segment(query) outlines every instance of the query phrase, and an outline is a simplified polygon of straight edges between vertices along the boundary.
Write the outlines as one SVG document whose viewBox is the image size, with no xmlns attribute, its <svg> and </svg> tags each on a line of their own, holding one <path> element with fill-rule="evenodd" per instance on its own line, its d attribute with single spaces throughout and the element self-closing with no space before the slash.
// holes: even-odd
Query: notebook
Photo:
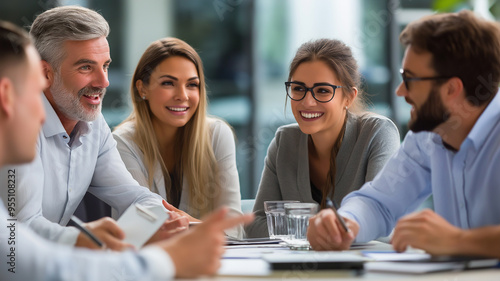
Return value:
<svg viewBox="0 0 500 281">
<path fill-rule="evenodd" d="M 150 206 L 146 207 L 137 203 L 132 205 L 131 205 L 117 221 L 118 225 L 125 233 L 125 237 L 124 242 L 131 244 L 137 249 L 140 249 L 144 244 L 162 225 L 169 216 L 166 210 L 163 206 Z"/>
<path fill-rule="evenodd" d="M 246 245 L 259 245 L 274 244 L 278 244 L 284 241 L 280 239 L 262 238 L 254 238 L 238 239 L 230 237 L 226 237 L 226 244 L 227 246 Z"/>
<path fill-rule="evenodd" d="M 357 254 L 341 252 L 320 252 L 309 251 L 305 252 L 298 252 L 279 254 L 262 255 L 263 260 L 268 262 L 273 270 L 362 270 L 365 260 L 366 259 Z"/>
<path fill-rule="evenodd" d="M 431 256 L 424 258 L 422 254 L 420 258 L 415 259 L 410 257 L 407 261 L 403 258 L 399 260 L 395 259 L 384 261 L 379 261 L 369 262 L 365 264 L 365 270 L 370 271 L 379 271 L 400 273 L 421 274 L 433 272 L 459 270 L 494 267 L 498 265 L 499 260 L 494 258 L 474 257 L 450 256 Z"/>
</svg>

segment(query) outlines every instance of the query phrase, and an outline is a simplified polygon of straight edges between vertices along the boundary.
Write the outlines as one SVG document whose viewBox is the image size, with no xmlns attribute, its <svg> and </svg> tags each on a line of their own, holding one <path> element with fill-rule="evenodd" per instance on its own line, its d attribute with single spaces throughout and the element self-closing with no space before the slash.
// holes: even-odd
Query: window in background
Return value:
<svg viewBox="0 0 500 281">
<path fill-rule="evenodd" d="M 371 103 L 369 110 L 391 117 L 400 126 L 402 135 L 406 133 L 405 125 L 409 117 L 409 107 L 404 100 L 395 96 L 394 91 L 400 81 L 399 72 L 403 52 L 398 39 L 399 33 L 407 23 L 431 13 L 433 5 L 444 0 L 426 0 L 422 1 L 402 0 L 318 0 L 305 2 L 300 0 L 134 0 L 106 0 L 39 1 L 19 0 L 0 3 L 0 18 L 24 26 L 30 25 L 36 15 L 54 6 L 76 4 L 97 10 L 108 20 L 111 30 L 109 40 L 113 62 L 109 71 L 110 86 L 103 105 L 103 113 L 111 128 L 121 122 L 131 112 L 129 90 L 131 77 L 140 56 L 151 42 L 163 37 L 173 36 L 181 38 L 193 46 L 199 53 L 203 61 L 207 80 L 209 99 L 209 113 L 225 119 L 234 128 L 237 138 L 237 162 L 240 179 L 242 198 L 255 198 L 268 146 L 279 126 L 295 122 L 286 99 L 284 84 L 287 78 L 289 65 L 298 47 L 304 42 L 320 38 L 334 38 L 342 40 L 352 48 L 364 78 L 364 89 Z M 455 0 L 458 6 L 471 5 L 471 1 Z M 474 3 L 484 3 L 488 0 L 475 0 Z"/>
<path fill-rule="evenodd" d="M 252 74 L 253 63 L 252 59 L 253 33 L 254 28 L 253 23 L 253 1 L 217 1 L 195 0 L 193 1 L 175 1 L 172 6 L 174 10 L 173 29 L 173 36 L 184 40 L 196 49 L 203 61 L 208 89 L 209 105 L 209 113 L 222 118 L 228 122 L 233 128 L 237 138 L 237 162 L 240 179 L 241 193 L 243 198 L 250 198 L 254 195 L 250 192 L 256 184 L 253 174 L 253 168 L 251 158 L 254 154 L 246 152 L 253 151 L 253 142 L 247 141 L 252 134 L 254 121 L 254 111 L 253 88 L 254 82 Z"/>
</svg>

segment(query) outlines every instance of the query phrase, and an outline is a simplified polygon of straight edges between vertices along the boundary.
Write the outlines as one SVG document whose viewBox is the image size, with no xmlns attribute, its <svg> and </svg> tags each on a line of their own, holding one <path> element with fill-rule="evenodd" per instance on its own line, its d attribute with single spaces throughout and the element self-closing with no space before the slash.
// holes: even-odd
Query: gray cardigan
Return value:
<svg viewBox="0 0 500 281">
<path fill-rule="evenodd" d="M 253 211 L 256 216 L 255 221 L 244 228 L 248 237 L 268 237 L 267 224 L 263 206 L 264 201 L 283 200 L 297 200 L 301 202 L 315 202 L 312 197 L 309 173 L 308 146 L 309 135 L 302 133 L 297 123 L 279 127 L 268 149 L 261 180 Z M 335 191 L 332 198 L 338 205 L 348 193 L 358 189 L 366 182 L 372 180 L 400 145 L 400 137 L 397 128 L 390 119 L 370 113 L 359 115 L 348 113 L 346 128 L 343 141 L 336 159 L 337 169 L 335 180 Z"/>
</svg>

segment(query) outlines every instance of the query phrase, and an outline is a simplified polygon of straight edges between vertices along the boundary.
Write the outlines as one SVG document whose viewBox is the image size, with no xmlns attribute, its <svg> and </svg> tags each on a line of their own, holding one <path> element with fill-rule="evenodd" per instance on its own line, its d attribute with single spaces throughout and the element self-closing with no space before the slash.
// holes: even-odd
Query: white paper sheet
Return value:
<svg viewBox="0 0 500 281">
<path fill-rule="evenodd" d="M 132 204 L 118 220 L 117 222 L 119 226 L 125 233 L 125 237 L 124 242 L 134 245 L 139 250 L 149 238 L 156 232 L 169 216 L 169 215 L 163 206 L 146 207 L 136 204 Z M 145 208 L 147 212 L 150 212 L 151 217 L 141 211 L 141 208 Z"/>
</svg>

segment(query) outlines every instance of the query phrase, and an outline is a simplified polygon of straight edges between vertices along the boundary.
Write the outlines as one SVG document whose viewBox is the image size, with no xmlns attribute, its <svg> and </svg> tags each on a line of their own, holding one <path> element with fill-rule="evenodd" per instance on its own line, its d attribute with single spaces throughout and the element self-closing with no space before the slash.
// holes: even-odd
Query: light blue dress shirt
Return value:
<svg viewBox="0 0 500 281">
<path fill-rule="evenodd" d="M 481 115 L 457 152 L 446 149 L 440 136 L 432 132 L 408 133 L 400 149 L 389 161 L 372 182 L 367 183 L 358 191 L 352 193 L 345 197 L 339 210 L 341 214 L 358 222 L 361 228 L 355 241 L 362 242 L 389 235 L 398 219 L 414 210 L 427 198 L 432 194 L 435 212 L 457 227 L 467 229 L 500 224 L 500 94 L 497 94 Z"/>
<path fill-rule="evenodd" d="M 125 253 L 97 251 L 82 249 L 75 249 L 69 246 L 52 243 L 38 236 L 19 222 L 8 216 L 4 205 L 0 201 L 0 280 L 87 280 L 169 280 L 175 275 L 175 269 L 171 259 L 162 249 L 155 247 L 146 247 L 136 254 L 130 251 Z"/>
<path fill-rule="evenodd" d="M 44 95 L 43 100 L 46 113 L 46 121 L 40 133 L 37 145 L 38 153 L 35 159 L 32 163 L 25 165 L 5 167 L 0 171 L 0 179 L 6 179 L 8 169 L 15 169 L 17 206 L 17 218 L 21 221 L 26 222 L 33 230 L 44 238 L 64 244 L 74 245 L 79 232 L 75 227 L 64 227 L 68 222 L 87 191 L 93 194 L 111 206 L 121 215 L 132 203 L 139 202 L 145 205 L 161 205 L 161 197 L 140 186 L 133 178 L 127 170 L 116 148 L 116 143 L 102 114 L 93 122 L 79 122 L 74 129 L 71 138 L 66 132 L 54 110 Z M 7 180 L 2 180 L 1 185 L 7 184 Z M 7 188 L 3 187 L 0 192 L 5 192 Z M 1 198 L 7 198 L 4 193 Z"/>
</svg>

